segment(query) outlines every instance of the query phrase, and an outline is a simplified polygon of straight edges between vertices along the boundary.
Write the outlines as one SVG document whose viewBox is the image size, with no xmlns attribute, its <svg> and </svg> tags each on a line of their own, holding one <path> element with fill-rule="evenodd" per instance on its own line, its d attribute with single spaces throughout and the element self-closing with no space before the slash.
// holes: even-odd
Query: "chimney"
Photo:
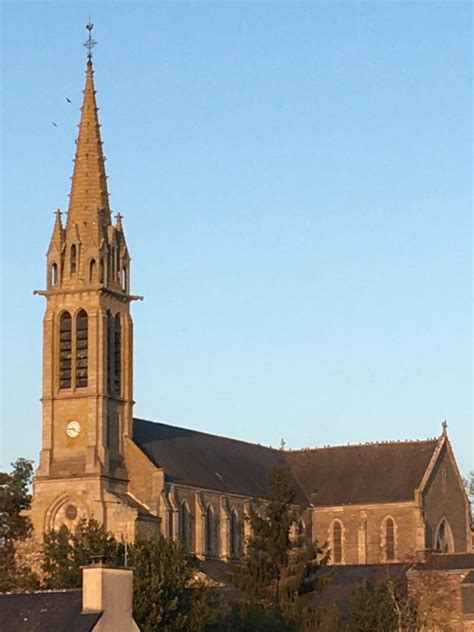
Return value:
<svg viewBox="0 0 474 632">
<path fill-rule="evenodd" d="M 102 612 L 102 615 L 94 628 L 94 632 L 139 632 L 139 628 L 135 622 L 132 615 L 133 575 L 133 570 L 129 568 L 107 565 L 100 561 L 82 569 L 83 576 L 82 599 L 83 613 L 92 612 Z"/>
</svg>

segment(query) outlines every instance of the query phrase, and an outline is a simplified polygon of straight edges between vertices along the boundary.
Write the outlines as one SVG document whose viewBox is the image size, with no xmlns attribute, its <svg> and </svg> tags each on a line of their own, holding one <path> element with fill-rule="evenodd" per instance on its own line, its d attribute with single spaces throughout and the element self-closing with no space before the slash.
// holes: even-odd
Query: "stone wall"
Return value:
<svg viewBox="0 0 474 632">
<path fill-rule="evenodd" d="M 409 593 L 417 605 L 420 632 L 474 632 L 474 621 L 468 619 L 463 615 L 461 599 L 461 583 L 467 575 L 468 570 L 451 570 L 447 571 L 425 570 L 413 569 L 407 572 Z"/>
<path fill-rule="evenodd" d="M 450 552 L 461 552 L 470 550 L 468 539 L 470 530 L 469 525 L 469 510 L 465 493 L 452 462 L 446 445 L 445 445 L 432 474 L 423 495 L 423 502 L 426 525 L 426 540 L 427 548 L 434 547 L 436 531 L 440 522 L 443 518 L 447 519 L 452 532 L 454 549 Z"/>
<path fill-rule="evenodd" d="M 411 502 L 366 505 L 351 505 L 335 507 L 315 507 L 312 511 L 312 529 L 313 537 L 320 543 L 327 542 L 333 549 L 333 525 L 336 520 L 342 524 L 342 564 L 375 564 L 387 562 L 385 536 L 386 536 L 385 525 L 388 518 L 392 519 L 394 523 L 394 557 L 392 562 L 409 561 L 416 559 L 418 549 L 423 548 L 423 543 L 419 536 L 421 527 L 422 534 L 422 517 L 419 509 Z"/>
</svg>

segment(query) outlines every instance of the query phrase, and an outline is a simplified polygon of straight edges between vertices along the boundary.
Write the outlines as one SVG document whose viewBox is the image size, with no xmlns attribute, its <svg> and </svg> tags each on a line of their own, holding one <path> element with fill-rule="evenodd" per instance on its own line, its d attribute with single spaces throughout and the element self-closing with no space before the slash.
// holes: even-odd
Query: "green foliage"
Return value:
<svg viewBox="0 0 474 632">
<path fill-rule="evenodd" d="M 156 539 L 139 541 L 129 547 L 129 563 L 134 569 L 134 617 L 143 632 L 151 632 L 159 629 L 164 632 L 193 631 L 198 632 L 206 629 L 206 625 L 213 619 L 213 607 L 211 590 L 193 581 L 195 567 L 182 545 L 160 536 Z"/>
<path fill-rule="evenodd" d="M 207 632 L 297 632 L 298 628 L 296 622 L 292 621 L 276 606 L 269 608 L 256 601 L 246 601 L 244 602 L 232 600 L 226 604 L 223 602 L 218 623 L 212 624 L 205 628 Z"/>
<path fill-rule="evenodd" d="M 367 582 L 363 582 L 357 589 L 355 602 L 348 626 L 348 632 L 413 632 L 418 629 L 417 624 L 417 614 L 414 602 L 407 596 L 399 594 L 397 583 L 389 580 L 375 588 Z"/>
<path fill-rule="evenodd" d="M 251 510 L 249 518 L 252 534 L 247 543 L 243 565 L 236 568 L 234 583 L 251 599 L 258 602 L 270 612 L 282 613 L 288 625 L 304 626 L 307 619 L 314 618 L 314 613 L 310 612 L 308 603 L 311 596 L 322 590 L 325 584 L 320 578 L 317 572 L 321 565 L 327 563 L 329 555 L 326 546 L 320 547 L 303 535 L 290 537 L 292 528 L 299 522 L 300 514 L 294 504 L 294 494 L 286 467 L 277 467 L 271 472 L 268 502 L 259 506 L 257 510 Z"/>
<path fill-rule="evenodd" d="M 272 472 L 270 477 L 269 500 L 266 504 L 259 506 L 257 511 L 252 508 L 249 517 L 252 534 L 247 543 L 243 567 L 239 569 L 236 578 L 237 585 L 253 596 L 278 601 L 279 597 L 280 579 L 288 561 L 288 555 L 291 545 L 289 534 L 292 523 L 297 517 L 293 509 L 294 492 L 290 485 L 287 471 L 281 467 L 277 467 Z"/>
<path fill-rule="evenodd" d="M 317 572 L 320 567 L 326 564 L 329 558 L 329 552 L 326 546 L 321 547 L 316 543 L 301 536 L 291 543 L 288 553 L 286 566 L 282 570 L 280 582 L 280 602 L 285 607 L 293 606 L 302 607 L 314 593 L 320 593 L 331 579 L 328 575 L 325 579 L 320 578 Z"/>
<path fill-rule="evenodd" d="M 308 610 L 300 628 L 301 631 L 314 632 L 335 632 L 342 631 L 339 615 L 339 603 L 334 603 L 330 606 L 322 606 L 312 610 Z"/>
<path fill-rule="evenodd" d="M 44 587 L 51 589 L 77 588 L 81 586 L 81 567 L 93 562 L 94 557 L 103 556 L 112 564 L 123 564 L 124 552 L 123 544 L 119 543 L 112 534 L 108 533 L 100 523 L 93 519 L 87 520 L 82 519 L 73 534 L 64 524 L 58 531 L 50 531 L 45 534 L 43 545 L 42 569 L 44 576 Z"/>
<path fill-rule="evenodd" d="M 30 534 L 32 528 L 30 518 L 23 513 L 30 508 L 31 498 L 30 489 L 33 472 L 32 462 L 20 457 L 13 465 L 10 473 L 0 472 L 0 592 L 30 589 L 35 588 L 37 584 L 37 578 L 26 566 L 19 564 L 15 554 L 18 543 L 23 542 Z"/>
</svg>

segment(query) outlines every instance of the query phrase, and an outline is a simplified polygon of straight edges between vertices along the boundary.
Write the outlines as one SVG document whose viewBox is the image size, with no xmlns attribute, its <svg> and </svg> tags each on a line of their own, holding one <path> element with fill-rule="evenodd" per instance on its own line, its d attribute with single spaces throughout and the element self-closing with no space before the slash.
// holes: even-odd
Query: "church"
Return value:
<svg viewBox="0 0 474 632">
<path fill-rule="evenodd" d="M 47 253 L 46 289 L 35 291 L 46 300 L 43 328 L 42 448 L 34 482 L 31 516 L 36 537 L 63 524 L 73 529 L 80 519 L 94 517 L 117 537 L 130 542 L 139 537 L 153 537 L 160 533 L 183 542 L 201 560 L 239 560 L 250 528 L 246 517 L 253 502 L 265 499 L 267 476 L 276 465 L 287 466 L 303 516 L 296 529 L 321 543 L 328 542 L 331 552 L 331 563 L 340 565 L 392 563 L 422 559 L 427 551 L 462 552 L 471 551 L 470 506 L 449 440 L 445 423 L 438 438 L 414 441 L 385 442 L 298 450 L 277 449 L 133 417 L 133 324 L 129 306 L 137 299 L 130 287 L 130 258 L 121 214 L 114 215 L 110 208 L 95 89 L 91 48 L 88 56 L 78 137 L 66 220 L 57 210 Z"/>
</svg>

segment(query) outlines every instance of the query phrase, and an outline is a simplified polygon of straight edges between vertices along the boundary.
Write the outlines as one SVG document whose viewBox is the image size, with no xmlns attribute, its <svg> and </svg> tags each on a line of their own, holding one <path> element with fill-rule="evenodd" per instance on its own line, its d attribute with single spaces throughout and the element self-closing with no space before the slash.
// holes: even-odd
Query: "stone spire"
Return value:
<svg viewBox="0 0 474 632">
<path fill-rule="evenodd" d="M 64 241 L 64 229 L 62 223 L 61 217 L 62 213 L 58 208 L 55 212 L 55 221 L 48 251 L 49 253 L 53 250 L 61 251 Z"/>
<path fill-rule="evenodd" d="M 86 70 L 86 78 L 79 130 L 69 204 L 67 226 L 74 224 L 83 225 L 85 221 L 92 228 L 100 229 L 111 223 L 110 211 L 107 187 L 107 179 L 105 171 L 105 159 L 103 154 L 94 85 L 92 60 L 89 55 Z"/>
</svg>

